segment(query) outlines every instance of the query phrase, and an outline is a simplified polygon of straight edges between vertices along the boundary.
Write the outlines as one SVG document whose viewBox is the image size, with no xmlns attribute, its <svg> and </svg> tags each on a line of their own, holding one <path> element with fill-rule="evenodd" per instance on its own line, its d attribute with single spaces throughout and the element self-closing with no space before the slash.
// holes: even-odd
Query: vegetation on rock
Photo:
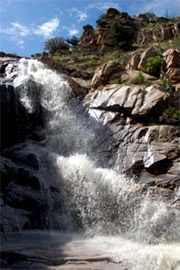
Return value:
<svg viewBox="0 0 180 270">
<path fill-rule="evenodd" d="M 104 17 L 105 19 L 106 14 L 104 13 L 100 15 L 100 16 L 96 21 L 96 23 L 97 27 L 98 27 L 100 23 L 103 19 Z"/>
<path fill-rule="evenodd" d="M 167 108 L 159 118 L 160 122 L 170 124 L 174 124 L 178 125 L 179 124 L 180 116 L 180 109 L 171 106 Z"/>
<path fill-rule="evenodd" d="M 128 26 L 123 25 L 120 23 L 115 22 L 111 25 L 106 41 L 106 43 L 111 46 L 116 46 L 121 49 L 125 50 L 129 50 L 132 49 L 132 45 L 131 45 L 134 38 L 134 34 L 130 27 Z"/>
<path fill-rule="evenodd" d="M 146 71 L 150 74 L 154 76 L 158 77 L 160 76 L 161 68 L 163 64 L 164 61 L 162 55 L 157 55 L 153 57 L 149 57 L 147 60 L 146 65 Z"/>
<path fill-rule="evenodd" d="M 173 94 L 175 91 L 175 87 L 173 85 L 171 80 L 168 75 L 164 72 L 162 72 L 160 77 L 162 82 L 163 87 L 171 94 Z"/>
<path fill-rule="evenodd" d="M 75 36 L 70 37 L 72 38 L 67 38 L 66 41 L 68 43 L 74 47 L 75 46 L 77 46 L 80 40 L 80 39 Z"/>
<path fill-rule="evenodd" d="M 142 73 L 141 72 L 137 72 L 133 78 L 131 80 L 127 81 L 127 83 L 125 84 L 130 85 L 139 85 L 143 83 L 145 79 Z"/>
<path fill-rule="evenodd" d="M 55 53 L 59 50 L 69 50 L 69 44 L 65 41 L 63 37 L 53 37 L 55 38 L 51 38 L 45 41 L 44 48 L 44 49 L 50 53 Z"/>
</svg>

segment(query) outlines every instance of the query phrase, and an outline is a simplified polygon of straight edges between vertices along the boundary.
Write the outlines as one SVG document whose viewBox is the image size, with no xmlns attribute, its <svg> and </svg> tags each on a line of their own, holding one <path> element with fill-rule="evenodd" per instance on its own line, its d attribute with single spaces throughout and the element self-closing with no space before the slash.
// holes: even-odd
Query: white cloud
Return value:
<svg viewBox="0 0 180 270">
<path fill-rule="evenodd" d="M 79 31 L 74 25 L 71 27 L 63 27 L 64 30 L 67 30 L 69 36 L 77 35 L 79 32 Z"/>
<path fill-rule="evenodd" d="M 27 27 L 21 24 L 16 22 L 12 22 L 10 26 L 6 28 L 1 27 L 0 29 L 0 33 L 2 33 L 10 35 L 14 37 L 15 37 L 19 36 L 24 37 L 28 35 L 29 35 L 30 31 L 31 30 Z"/>
<path fill-rule="evenodd" d="M 24 41 L 23 40 L 19 40 L 17 43 L 18 46 L 19 44 L 19 48 L 24 49 Z"/>
<path fill-rule="evenodd" d="M 84 21 L 88 16 L 86 11 L 82 11 L 76 8 L 72 8 L 69 12 L 69 15 L 72 16 L 75 14 L 75 15 L 78 20 L 78 22 Z"/>
<path fill-rule="evenodd" d="M 178 15 L 180 8 L 180 1 L 178 0 L 173 0 L 173 6 L 172 4 L 172 0 L 153 0 L 149 2 L 148 0 L 148 2 L 145 0 L 139 8 L 139 10 L 137 10 L 137 6 L 136 5 L 137 14 L 140 13 L 150 12 L 154 12 L 156 15 L 161 16 L 166 16 L 167 11 L 168 12 L 170 16 L 178 16 L 179 14 Z M 176 8 L 173 7 L 178 7 L 178 10 L 176 10 Z M 135 6 L 134 9 L 135 11 Z"/>
<path fill-rule="evenodd" d="M 93 3 L 89 5 L 88 5 L 87 9 L 95 9 L 93 8 L 104 11 L 108 9 L 109 8 L 115 8 L 119 10 L 120 10 L 120 7 L 118 3 L 117 2 L 109 1 L 105 1 L 103 2 L 99 2 Z"/>
<path fill-rule="evenodd" d="M 42 36 L 45 38 L 50 37 L 57 29 L 60 23 L 60 21 L 58 18 L 54 18 L 40 25 L 36 25 L 36 27 L 29 26 L 29 27 L 26 26 L 17 22 L 12 22 L 9 27 L 3 28 L 1 25 L 0 32 L 5 34 L 10 35 L 15 38 L 21 37 L 25 37 L 29 35 L 33 35 L 33 34 Z"/>
<path fill-rule="evenodd" d="M 58 18 L 54 18 L 45 23 L 33 29 L 32 30 L 33 33 L 37 35 L 44 36 L 42 37 L 47 38 L 51 36 L 57 29 L 60 23 L 60 20 Z"/>
</svg>

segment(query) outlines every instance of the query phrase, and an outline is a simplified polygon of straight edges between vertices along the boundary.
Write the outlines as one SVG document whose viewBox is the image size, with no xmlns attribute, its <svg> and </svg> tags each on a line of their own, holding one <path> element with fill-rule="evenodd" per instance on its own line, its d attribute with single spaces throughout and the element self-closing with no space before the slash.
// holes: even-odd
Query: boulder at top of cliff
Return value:
<svg viewBox="0 0 180 270">
<path fill-rule="evenodd" d="M 112 18 L 114 18 L 118 13 L 119 15 L 119 11 L 117 9 L 113 8 L 109 8 L 106 13 L 107 17 Z"/>
<path fill-rule="evenodd" d="M 91 46 L 96 44 L 96 38 L 94 32 L 94 28 L 90 25 L 89 24 L 84 26 L 83 25 L 83 30 L 84 30 L 79 42 L 80 47 L 81 46 L 85 46 L 84 45 L 87 47 Z"/>
</svg>

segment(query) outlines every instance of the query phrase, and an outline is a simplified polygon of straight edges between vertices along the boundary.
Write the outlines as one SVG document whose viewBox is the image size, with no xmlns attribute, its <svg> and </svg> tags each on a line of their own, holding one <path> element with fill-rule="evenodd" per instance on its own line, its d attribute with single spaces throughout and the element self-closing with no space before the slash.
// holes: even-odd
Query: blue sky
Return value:
<svg viewBox="0 0 180 270">
<path fill-rule="evenodd" d="M 101 14 L 105 12 L 107 8 L 112 7 L 116 8 L 122 12 L 127 12 L 131 15 L 136 15 L 145 12 L 153 12 L 160 16 L 164 16 L 168 13 L 169 16 L 180 16 L 180 0 L 98 0 L 22 0 L 0 0 L 0 51 L 3 51 L 7 53 L 16 53 L 23 56 L 26 56 L 43 51 L 44 43 L 46 39 L 56 36 L 62 36 L 65 38 L 70 37 L 73 35 L 80 36 L 82 33 L 82 26 L 89 23 L 95 27 L 96 23 L 95 23 Z"/>
</svg>

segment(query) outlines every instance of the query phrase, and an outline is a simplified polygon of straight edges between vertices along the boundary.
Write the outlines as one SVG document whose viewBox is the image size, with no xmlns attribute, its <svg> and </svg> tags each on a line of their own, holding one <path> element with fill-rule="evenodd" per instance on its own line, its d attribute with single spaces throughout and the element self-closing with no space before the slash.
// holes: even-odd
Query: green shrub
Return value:
<svg viewBox="0 0 180 270">
<path fill-rule="evenodd" d="M 96 21 L 96 23 L 97 27 L 98 27 L 100 23 L 106 15 L 107 14 L 101 14 L 100 16 Z"/>
<path fill-rule="evenodd" d="M 145 79 L 142 73 L 141 72 L 137 72 L 135 76 L 131 79 L 128 81 L 127 82 L 128 85 L 135 85 L 133 84 L 137 85 L 135 84 L 139 85 L 143 83 Z"/>
<path fill-rule="evenodd" d="M 171 80 L 167 74 L 163 72 L 162 72 L 160 77 L 162 82 L 163 87 L 171 94 L 173 94 L 175 92 L 175 88 L 172 84 Z"/>
<path fill-rule="evenodd" d="M 44 49 L 50 53 L 54 54 L 56 52 L 59 50 L 69 50 L 69 46 L 68 43 L 66 43 L 63 37 L 53 37 L 55 38 L 51 38 L 46 41 L 45 40 Z"/>
<path fill-rule="evenodd" d="M 88 67 L 92 67 L 97 66 L 97 62 L 92 60 L 90 60 L 82 64 L 85 66 Z"/>
<path fill-rule="evenodd" d="M 150 19 L 154 19 L 157 18 L 156 14 L 152 12 L 148 12 L 144 13 L 145 16 Z"/>
<path fill-rule="evenodd" d="M 77 47 L 77 45 L 80 40 L 80 39 L 75 36 L 70 37 L 72 38 L 68 38 L 67 37 L 66 42 L 75 47 L 76 45 Z"/>
<path fill-rule="evenodd" d="M 146 65 L 146 71 L 150 74 L 154 76 L 159 77 L 160 75 L 162 65 L 164 61 L 162 55 L 157 55 L 153 57 L 149 57 L 147 60 Z"/>
<path fill-rule="evenodd" d="M 159 118 L 160 122 L 170 124 L 179 124 L 180 118 L 180 109 L 176 108 L 177 107 L 172 107 L 170 106 L 169 108 L 165 110 L 161 116 Z"/>
<path fill-rule="evenodd" d="M 164 50 L 171 49 L 169 48 L 174 49 L 179 49 L 180 51 L 180 35 L 177 36 L 172 39 L 174 40 L 166 41 L 162 42 L 161 44 L 161 48 Z"/>
<path fill-rule="evenodd" d="M 132 49 L 132 43 L 134 39 L 134 34 L 132 30 L 129 26 L 126 26 L 116 22 L 113 22 L 109 30 L 109 32 L 106 39 L 106 43 L 109 45 L 114 46 L 120 47 L 119 48 L 124 50 L 128 50 Z"/>
</svg>

